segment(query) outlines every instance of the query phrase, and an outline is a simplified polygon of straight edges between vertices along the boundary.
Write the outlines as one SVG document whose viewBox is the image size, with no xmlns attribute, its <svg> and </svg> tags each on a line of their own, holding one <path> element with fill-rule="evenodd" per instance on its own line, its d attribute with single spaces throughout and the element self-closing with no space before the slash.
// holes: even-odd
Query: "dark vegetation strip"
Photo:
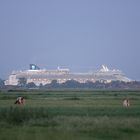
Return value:
<svg viewBox="0 0 140 140">
<path fill-rule="evenodd" d="M 48 108 L 47 110 L 49 115 L 55 116 L 59 115 L 58 116 L 62 115 L 65 116 L 94 116 L 94 117 L 98 116 L 102 116 L 119 117 L 140 117 L 140 109 L 138 108 L 129 109 L 123 108 L 118 108 L 104 107 L 94 108 L 90 107 L 76 108 L 77 107 L 73 108 L 69 107 L 70 108 L 66 108 L 62 107 L 64 108 Z"/>
<path fill-rule="evenodd" d="M 3 107 L 5 108 L 0 108 L 0 122 L 4 121 L 9 123 L 10 124 L 21 124 L 30 120 L 35 120 L 41 118 L 52 118 L 58 116 L 80 116 L 78 117 L 82 116 L 99 117 L 105 116 L 112 117 L 140 117 L 140 109 L 138 108 L 132 108 L 134 109 L 128 108 L 129 109 L 123 108 L 112 108 L 108 107 L 92 108 L 87 107 L 81 108 L 64 107 L 46 108 L 42 108 L 44 107 L 39 108 L 35 108 L 25 107 L 27 108 L 21 107 Z"/>
</svg>

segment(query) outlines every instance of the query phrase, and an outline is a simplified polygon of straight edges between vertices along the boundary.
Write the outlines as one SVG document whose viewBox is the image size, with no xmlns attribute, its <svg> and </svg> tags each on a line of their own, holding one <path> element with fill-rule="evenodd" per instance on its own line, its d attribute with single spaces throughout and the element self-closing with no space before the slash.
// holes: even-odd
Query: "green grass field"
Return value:
<svg viewBox="0 0 140 140">
<path fill-rule="evenodd" d="M 73 91 L 67 90 L 60 90 L 56 91 L 10 91 L 12 92 L 4 91 L 0 91 L 0 140 L 64 140 L 140 140 L 140 91 L 108 91 L 98 90 L 100 91 L 84 90 L 80 91 L 80 90 Z M 23 96 L 26 98 L 26 102 L 24 106 L 20 105 L 15 105 L 14 102 L 18 96 Z M 121 105 L 124 98 L 129 98 L 131 106 L 129 108 L 125 108 Z"/>
</svg>

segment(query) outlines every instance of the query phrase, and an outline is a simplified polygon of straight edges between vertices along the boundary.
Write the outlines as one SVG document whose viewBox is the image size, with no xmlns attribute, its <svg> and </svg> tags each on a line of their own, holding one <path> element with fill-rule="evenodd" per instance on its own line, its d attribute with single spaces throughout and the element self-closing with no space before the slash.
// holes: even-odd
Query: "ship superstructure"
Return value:
<svg viewBox="0 0 140 140">
<path fill-rule="evenodd" d="M 57 80 L 58 83 L 63 83 L 69 80 L 74 80 L 79 82 L 80 83 L 86 83 L 87 81 L 96 82 L 96 81 L 110 83 L 108 82 L 117 81 L 122 81 L 127 82 L 132 81 L 124 75 L 120 70 L 111 70 L 107 68 L 107 66 L 102 65 L 102 68 L 99 70 L 95 72 L 85 73 L 73 73 L 68 69 L 62 69 L 59 67 L 55 70 L 51 70 L 41 69 L 37 66 L 33 64 L 30 64 L 30 69 L 28 70 L 20 71 L 16 71 L 12 72 L 12 73 L 9 77 L 9 79 L 5 81 L 5 84 L 8 85 L 17 85 L 19 84 L 19 80 L 23 78 L 26 79 L 27 84 L 32 82 L 36 85 L 39 86 L 40 84 L 45 85 L 50 83 L 54 80 Z"/>
</svg>

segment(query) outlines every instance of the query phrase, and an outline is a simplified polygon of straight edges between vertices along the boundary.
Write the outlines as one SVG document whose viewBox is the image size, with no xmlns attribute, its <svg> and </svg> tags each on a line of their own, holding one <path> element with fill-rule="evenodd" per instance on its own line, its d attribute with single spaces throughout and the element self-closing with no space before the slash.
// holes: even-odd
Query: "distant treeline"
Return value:
<svg viewBox="0 0 140 140">
<path fill-rule="evenodd" d="M 6 85 L 4 85 L 4 80 L 0 79 L 0 88 L 2 88 Z"/>
<path fill-rule="evenodd" d="M 41 85 L 37 86 L 33 83 L 29 83 L 27 84 L 23 79 L 22 81 L 24 82 L 20 82 L 18 86 L 5 86 L 4 84 L 4 80 L 0 80 L 0 88 L 3 89 L 62 89 L 66 88 L 65 89 L 69 88 L 76 89 L 140 89 L 140 81 L 123 82 L 121 81 L 113 81 L 109 83 L 100 82 L 98 81 L 94 83 L 89 81 L 88 81 L 85 83 L 80 83 L 74 80 L 69 80 L 64 83 L 61 83 L 61 84 L 56 81 L 58 80 L 54 80 L 49 84 L 44 85 L 40 84 Z"/>
<path fill-rule="evenodd" d="M 117 81 L 113 81 L 109 83 L 100 82 L 98 81 L 94 83 L 89 81 L 85 83 L 80 83 L 76 81 L 72 80 L 67 81 L 64 83 L 57 83 L 57 81 L 55 80 L 53 81 L 51 81 L 53 82 L 49 84 L 42 86 L 44 85 L 40 85 L 40 88 L 48 88 L 46 89 L 51 88 L 78 88 L 83 89 L 81 88 L 97 89 L 140 89 L 140 82 L 138 81 L 129 82 L 125 83 L 127 82 Z"/>
</svg>

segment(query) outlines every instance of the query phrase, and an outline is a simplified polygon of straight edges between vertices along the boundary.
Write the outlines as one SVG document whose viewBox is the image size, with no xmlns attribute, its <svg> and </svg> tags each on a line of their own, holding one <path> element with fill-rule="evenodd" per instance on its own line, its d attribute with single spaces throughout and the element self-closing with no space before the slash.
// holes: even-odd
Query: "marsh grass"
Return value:
<svg viewBox="0 0 140 140">
<path fill-rule="evenodd" d="M 34 120 L 42 118 L 46 118 L 48 119 L 53 118 L 59 116 L 74 117 L 72 116 L 79 117 L 120 117 L 124 118 L 131 117 L 140 117 L 140 109 L 138 108 L 121 108 L 101 107 L 94 108 L 90 107 L 78 108 L 80 107 L 75 108 L 71 107 L 57 107 L 53 108 L 37 107 L 36 108 L 32 107 L 18 106 L 14 107 L 10 106 L 12 107 L 4 107 L 0 109 L 0 122 L 4 121 L 9 123 L 10 124 L 19 124 L 24 123 L 30 120 Z"/>
<path fill-rule="evenodd" d="M 87 140 L 140 140 L 140 95 L 139 91 L 48 91 L 20 92 L 13 91 L 5 93 L 1 92 L 0 95 L 0 139 L 3 140 L 41 140 Z M 21 95 L 22 96 L 26 96 L 26 104 L 23 106 L 14 105 L 14 102 L 17 96 Z M 125 97 L 129 97 L 131 105 L 129 108 L 122 108 L 122 101 Z"/>
<path fill-rule="evenodd" d="M 89 140 L 93 139 L 102 140 L 102 139 L 109 140 L 118 139 L 120 140 L 125 139 L 129 140 L 136 139 L 138 140 L 140 137 L 140 122 L 139 118 L 129 118 L 127 119 L 107 117 L 78 117 L 73 116 L 69 117 L 63 116 L 52 117 L 54 118 L 44 119 L 43 118 L 37 119 L 33 119 L 27 122 L 21 126 L 15 125 L 17 126 L 5 127 L 0 128 L 0 138 L 8 140 L 8 139 L 13 140 L 21 140 L 25 139 L 29 140 L 35 139 L 35 140 L 39 139 L 43 140 L 47 139 L 60 140 L 58 139 L 65 140 L 72 140 L 76 139 L 81 140 Z"/>
<path fill-rule="evenodd" d="M 10 124 L 17 124 L 17 125 L 25 122 L 31 120 L 29 119 L 34 119 L 42 117 L 42 118 L 46 117 L 47 119 L 48 115 L 44 108 L 26 108 L 22 106 L 18 106 L 20 107 L 16 107 L 2 108 L 0 110 L 0 121 L 4 121 L 9 123 Z"/>
</svg>

